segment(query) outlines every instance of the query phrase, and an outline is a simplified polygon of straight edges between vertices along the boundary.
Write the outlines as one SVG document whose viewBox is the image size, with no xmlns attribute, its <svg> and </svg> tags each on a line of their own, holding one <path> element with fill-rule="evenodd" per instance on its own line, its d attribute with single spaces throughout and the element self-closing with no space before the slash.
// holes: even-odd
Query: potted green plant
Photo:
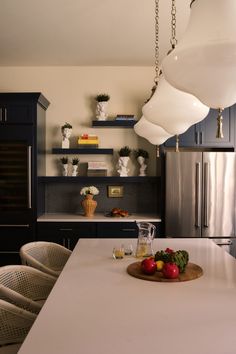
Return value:
<svg viewBox="0 0 236 354">
<path fill-rule="evenodd" d="M 65 124 L 61 127 L 62 137 L 62 148 L 69 148 L 70 144 L 69 139 L 72 133 L 72 125 L 67 122 L 65 122 Z"/>
<path fill-rule="evenodd" d="M 134 150 L 134 152 L 135 158 L 142 157 L 145 159 L 149 158 L 149 154 L 146 150 L 142 149 L 136 149 L 138 150 Z"/>
<path fill-rule="evenodd" d="M 129 157 L 131 153 L 131 149 L 127 146 L 122 147 L 119 151 L 119 153 L 118 151 L 120 157 Z"/>
<path fill-rule="evenodd" d="M 108 94 L 102 93 L 103 94 L 98 94 L 95 98 L 96 101 L 99 102 L 105 102 L 109 101 L 110 97 Z"/>
<path fill-rule="evenodd" d="M 149 155 L 147 151 L 142 149 L 137 149 L 139 150 L 135 150 L 134 153 L 137 160 L 140 165 L 139 177 L 140 176 L 146 176 L 146 171 L 147 165 L 145 164 L 145 160 L 149 158 Z"/>
<path fill-rule="evenodd" d="M 61 158 L 60 159 L 60 160 L 63 166 L 63 176 L 68 176 L 68 157 L 63 157 Z"/>
<path fill-rule="evenodd" d="M 72 161 L 72 176 L 77 176 L 78 164 L 80 160 L 78 159 L 80 158 L 73 158 Z"/>
<path fill-rule="evenodd" d="M 120 155 L 118 162 L 118 169 L 117 171 L 121 177 L 124 177 L 128 176 L 129 169 L 128 168 L 128 163 L 130 158 L 131 150 L 128 146 L 124 146 L 118 151 L 119 157 Z"/>
<path fill-rule="evenodd" d="M 100 94 L 98 94 L 95 98 L 96 102 L 97 100 L 96 112 L 96 116 L 97 120 L 106 120 L 108 116 L 107 111 L 108 106 L 108 102 L 110 98 L 110 97 L 108 94 L 104 93 Z"/>
</svg>

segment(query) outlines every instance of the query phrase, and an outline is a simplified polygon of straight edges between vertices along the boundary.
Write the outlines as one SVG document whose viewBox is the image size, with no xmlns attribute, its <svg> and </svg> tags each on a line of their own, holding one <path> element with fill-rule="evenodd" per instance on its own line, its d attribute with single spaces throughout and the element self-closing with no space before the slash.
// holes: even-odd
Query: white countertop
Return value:
<svg viewBox="0 0 236 354">
<path fill-rule="evenodd" d="M 236 354 L 236 260 L 209 239 L 155 239 L 154 250 L 163 249 L 170 247 L 174 249 L 185 249 L 189 251 L 190 261 L 201 266 L 204 272 L 203 276 L 195 280 L 178 283 L 161 283 L 142 280 L 127 275 L 126 269 L 129 264 L 138 260 L 133 257 L 128 257 L 121 260 L 113 260 L 111 256 L 113 246 L 123 243 L 131 243 L 135 246 L 134 240 L 114 239 L 80 239 L 50 295 L 20 350 L 18 354 L 142 354 L 146 353 L 171 354 Z"/>
<path fill-rule="evenodd" d="M 40 216 L 37 220 L 39 222 L 135 222 L 135 221 L 139 222 L 143 221 L 156 222 L 161 222 L 161 220 L 160 216 L 156 215 L 146 214 L 131 214 L 130 216 L 126 217 L 108 217 L 103 214 L 105 213 L 95 213 L 94 217 L 88 218 L 90 217 L 86 217 L 81 214 L 76 214 L 54 213 L 56 214 L 51 213 L 47 213 Z"/>
</svg>

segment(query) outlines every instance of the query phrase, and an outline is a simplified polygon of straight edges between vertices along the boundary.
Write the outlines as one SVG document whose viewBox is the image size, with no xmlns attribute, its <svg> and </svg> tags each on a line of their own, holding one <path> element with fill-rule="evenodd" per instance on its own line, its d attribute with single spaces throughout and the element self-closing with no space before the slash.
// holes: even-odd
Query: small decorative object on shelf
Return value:
<svg viewBox="0 0 236 354">
<path fill-rule="evenodd" d="M 66 122 L 61 128 L 62 136 L 63 137 L 62 140 L 62 148 L 68 148 L 70 147 L 70 143 L 69 139 L 71 135 L 72 131 L 72 125 L 70 125 L 70 124 Z"/>
<path fill-rule="evenodd" d="M 140 165 L 140 169 L 139 176 L 146 176 L 146 172 L 147 166 L 145 163 L 145 160 L 149 158 L 149 155 L 147 151 L 142 149 L 137 149 L 139 150 L 135 150 L 134 153 L 137 160 Z"/>
<path fill-rule="evenodd" d="M 136 119 L 134 115 L 128 114 L 118 114 L 115 119 L 117 121 L 135 121 Z"/>
<path fill-rule="evenodd" d="M 83 134 L 79 136 L 78 141 L 79 148 L 98 148 L 99 144 L 99 139 L 97 135 L 89 134 Z"/>
<path fill-rule="evenodd" d="M 129 170 L 128 167 L 127 168 L 130 157 L 131 150 L 128 146 L 124 146 L 126 147 L 121 148 L 118 153 L 120 157 L 119 158 L 118 163 L 118 167 L 119 167 L 117 171 L 119 173 L 120 177 L 127 177 L 128 175 Z"/>
<path fill-rule="evenodd" d="M 88 164 L 87 172 L 87 176 L 92 177 L 98 177 L 107 176 L 107 167 L 106 162 L 100 161 L 89 161 Z"/>
<path fill-rule="evenodd" d="M 80 192 L 81 195 L 85 196 L 85 197 L 81 203 L 82 206 L 84 211 L 84 216 L 89 217 L 93 217 L 94 215 L 95 210 L 97 206 L 97 201 L 93 200 L 93 196 L 99 194 L 99 190 L 94 186 L 89 186 L 87 187 L 83 187 Z"/>
<path fill-rule="evenodd" d="M 63 176 L 68 176 L 68 157 L 63 157 L 59 160 L 62 162 L 63 168 Z"/>
<path fill-rule="evenodd" d="M 80 160 L 77 158 L 73 158 L 72 161 L 72 176 L 77 176 L 78 172 L 78 164 Z"/>
<path fill-rule="evenodd" d="M 102 93 L 104 94 L 98 94 L 95 98 L 96 102 L 97 100 L 96 112 L 96 116 L 97 120 L 101 120 L 102 121 L 106 120 L 108 116 L 107 110 L 108 104 L 108 100 L 109 102 L 110 97 L 108 94 Z"/>
</svg>

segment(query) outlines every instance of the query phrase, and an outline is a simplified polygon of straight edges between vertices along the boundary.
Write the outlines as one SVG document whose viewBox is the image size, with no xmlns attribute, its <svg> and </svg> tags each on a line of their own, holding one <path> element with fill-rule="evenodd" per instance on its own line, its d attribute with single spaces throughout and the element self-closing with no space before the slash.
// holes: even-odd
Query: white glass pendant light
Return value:
<svg viewBox="0 0 236 354">
<path fill-rule="evenodd" d="M 178 135 L 184 133 L 191 125 L 195 124 L 205 118 L 209 111 L 209 108 L 201 103 L 196 97 L 176 89 L 166 81 L 163 75 L 161 75 L 158 85 L 154 94 L 150 100 L 143 106 L 142 111 L 145 117 L 151 122 L 158 125 L 172 135 Z"/>
<path fill-rule="evenodd" d="M 144 138 L 154 145 L 157 145 L 157 147 L 162 144 L 168 139 L 172 136 L 172 135 L 167 132 L 162 128 L 157 125 L 150 122 L 143 116 L 142 116 L 138 122 L 134 125 L 134 130 L 136 134 Z M 159 156 L 159 149 L 157 149 L 157 156 Z"/>
<path fill-rule="evenodd" d="M 233 105 L 236 101 L 236 15 L 236 0 L 193 0 L 191 3 L 191 9 L 189 22 L 186 31 L 176 47 L 163 61 L 163 69 L 165 77 L 171 85 L 179 89 L 192 94 L 199 98 L 203 103 L 212 108 L 220 109 Z"/>
<path fill-rule="evenodd" d="M 158 125 L 172 135 L 178 135 L 184 133 L 189 127 L 205 118 L 210 109 L 206 106 L 195 97 L 182 91 L 178 90 L 172 86 L 166 81 L 164 75 L 158 73 L 158 83 L 154 94 L 150 100 L 145 104 L 142 110 L 144 116 L 151 122 Z M 176 13 L 175 0 L 172 0 L 172 9 L 171 13 L 172 17 L 171 22 L 172 36 L 171 40 L 172 48 L 174 48 L 177 42 L 176 37 Z M 159 61 L 158 59 L 159 51 L 157 51 L 158 45 L 157 47 L 158 36 L 156 42 L 156 66 Z M 156 15 L 156 35 L 158 35 L 158 19 Z M 158 2 L 156 0 L 156 7 L 158 6 Z"/>
<path fill-rule="evenodd" d="M 138 135 L 145 138 L 150 142 L 155 145 L 159 145 L 163 144 L 166 140 L 170 138 L 172 135 L 165 131 L 164 129 L 157 125 L 150 122 L 143 116 L 142 116 L 138 122 L 134 125 L 134 130 L 136 133 Z"/>
</svg>

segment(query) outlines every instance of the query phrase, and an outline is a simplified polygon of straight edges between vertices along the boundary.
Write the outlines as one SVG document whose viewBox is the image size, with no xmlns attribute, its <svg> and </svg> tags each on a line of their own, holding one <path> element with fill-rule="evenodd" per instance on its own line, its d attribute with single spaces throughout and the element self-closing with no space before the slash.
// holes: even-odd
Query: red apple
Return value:
<svg viewBox="0 0 236 354">
<path fill-rule="evenodd" d="M 162 272 L 165 278 L 172 279 L 174 279 L 178 277 L 179 275 L 179 270 L 178 266 L 174 263 L 165 263 L 162 269 Z"/>
<path fill-rule="evenodd" d="M 148 258 L 144 259 L 141 263 L 141 270 L 146 274 L 151 275 L 155 273 L 157 269 L 156 263 L 154 259 L 155 258 Z"/>
</svg>

